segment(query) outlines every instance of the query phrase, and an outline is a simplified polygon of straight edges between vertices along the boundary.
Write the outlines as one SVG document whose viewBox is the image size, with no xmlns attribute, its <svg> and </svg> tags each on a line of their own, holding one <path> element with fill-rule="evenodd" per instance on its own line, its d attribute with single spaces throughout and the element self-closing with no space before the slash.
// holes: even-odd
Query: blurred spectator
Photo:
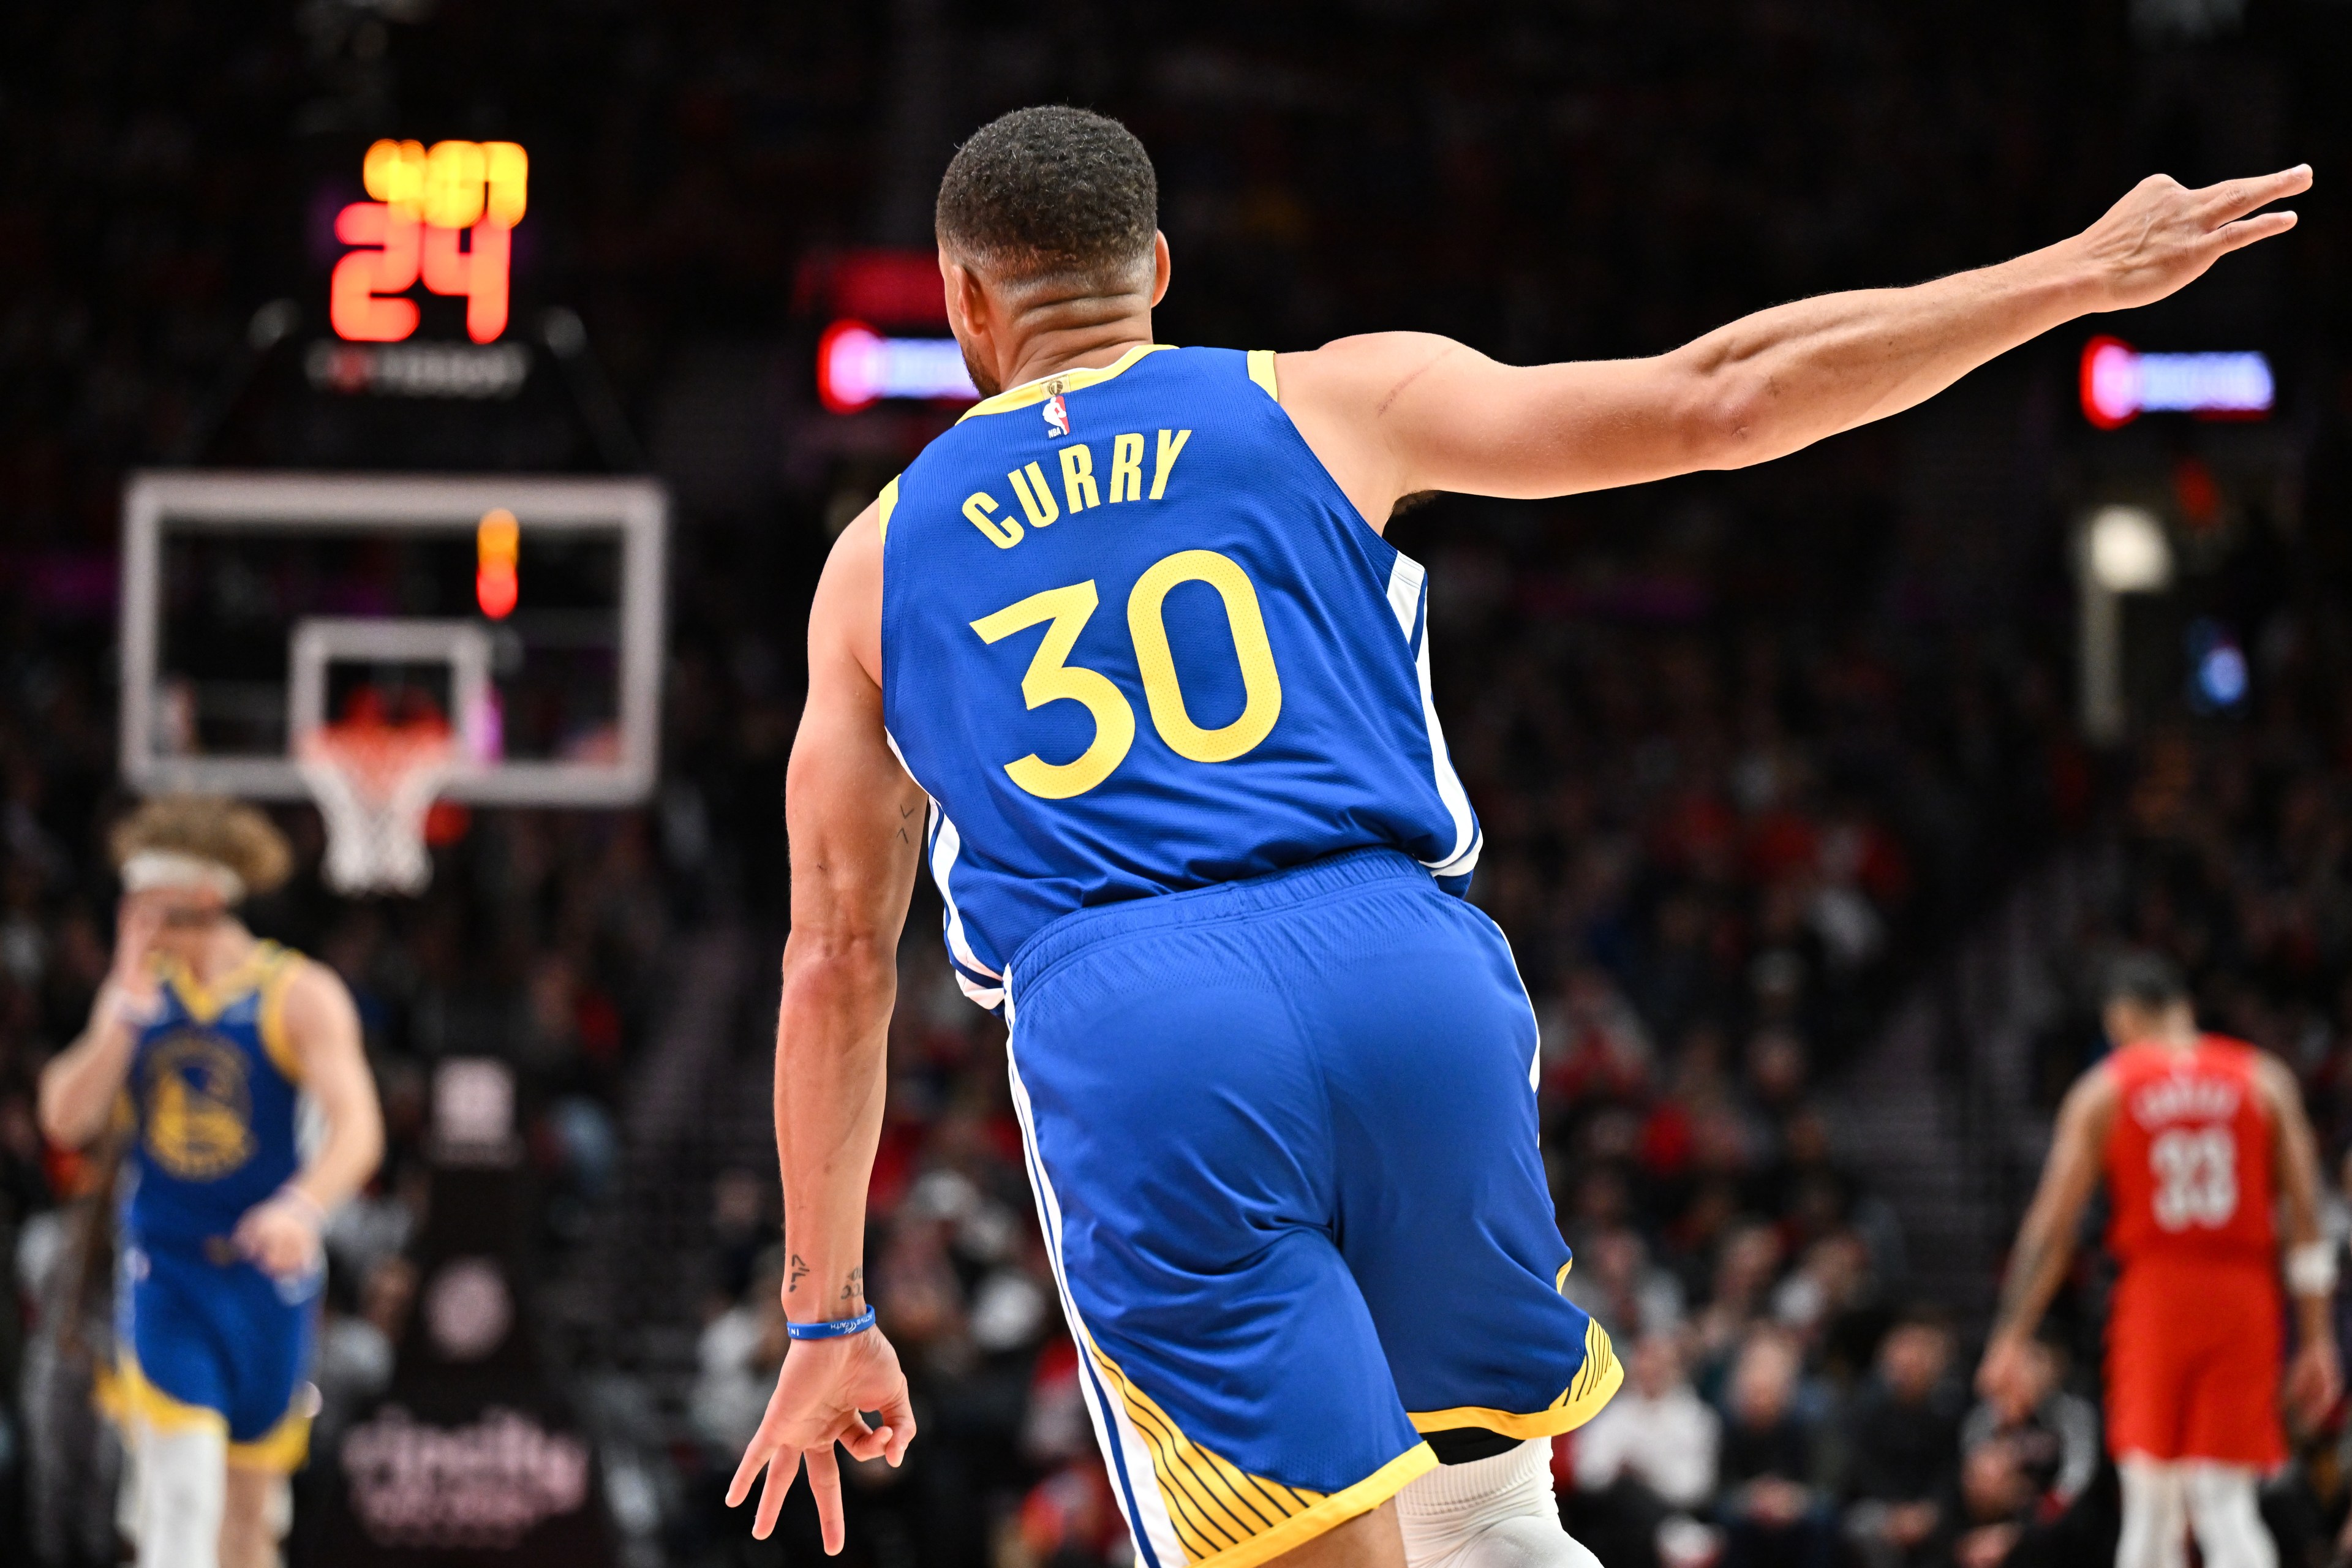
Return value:
<svg viewBox="0 0 2352 1568">
<path fill-rule="evenodd" d="M 1577 1498 L 1568 1511 L 1572 1532 L 1608 1564 L 1675 1560 L 1714 1546 L 1712 1532 L 1696 1525 L 1695 1516 L 1706 1512 L 1715 1493 L 1721 1419 L 1695 1392 L 1685 1373 L 1675 1336 L 1663 1332 L 1645 1335 L 1633 1348 L 1624 1385 L 1606 1407 L 1573 1436 Z"/>
<path fill-rule="evenodd" d="M 416 1268 L 405 1257 L 392 1252 L 379 1257 L 362 1278 L 355 1311 L 343 1283 L 352 1272 L 341 1267 L 333 1270 L 318 1335 L 312 1379 L 320 1394 L 320 1408 L 313 1425 L 313 1440 L 322 1452 L 330 1452 L 348 1425 L 390 1386 L 398 1346 L 416 1289 Z"/>
<path fill-rule="evenodd" d="M 1760 1326 L 1748 1331 L 1732 1365 L 1721 1444 L 1719 1519 L 1727 1533 L 1722 1568 L 1832 1568 L 1839 1543 L 1834 1500 L 1818 1482 L 1822 1463 L 1818 1430 L 1800 1411 L 1798 1400 L 1802 1361 L 1798 1345 L 1781 1331 Z"/>
<path fill-rule="evenodd" d="M 1961 1464 L 1958 1531 L 1951 1555 L 1957 1568 L 2000 1568 L 2016 1546 L 2023 1527 L 2031 1521 L 2034 1498 L 2032 1483 L 2019 1461 L 2017 1447 L 2007 1436 L 1996 1435 L 1966 1446 Z"/>
<path fill-rule="evenodd" d="M 1618 1226 L 1601 1231 L 1584 1245 L 1563 1288 L 1570 1298 L 1612 1329 L 1634 1336 L 1669 1335 L 1681 1329 L 1684 1313 L 1682 1285 L 1669 1270 L 1651 1263 L 1649 1245 L 1631 1226 Z"/>
<path fill-rule="evenodd" d="M 13 1260 L 17 1299 L 27 1304 L 30 1334 L 15 1397 L 30 1436 L 23 1482 L 29 1547 L 45 1563 L 76 1565 L 110 1563 L 117 1558 L 116 1499 L 122 1453 L 98 1409 L 96 1395 L 104 1370 L 111 1365 L 112 1260 L 109 1254 L 110 1187 L 103 1183 L 73 1205 L 37 1215 L 22 1229 Z"/>
<path fill-rule="evenodd" d="M 718 1470 L 730 1473 L 760 1425 L 788 1343 L 782 1299 L 783 1259 L 781 1248 L 772 1248 L 757 1261 L 741 1299 L 712 1320 L 703 1331 L 697 1350 L 698 1371 L 688 1404 L 694 1430 Z"/>
<path fill-rule="evenodd" d="M 1906 1568 L 1937 1561 L 1947 1552 L 1957 1521 L 1958 1392 L 1948 1376 L 1952 1357 L 1949 1331 L 1939 1318 L 1920 1314 L 1900 1321 L 1885 1337 L 1878 1351 L 1875 1376 L 1859 1397 L 1849 1422 L 1851 1465 L 1848 1531 L 1873 1568 Z"/>
<path fill-rule="evenodd" d="M 1134 1560 L 1133 1546 L 1100 1458 L 1090 1452 L 1036 1483 L 1021 1504 L 1013 1550 L 1000 1551 L 996 1568 L 1122 1568 Z"/>
<path fill-rule="evenodd" d="M 1970 1409 L 1960 1429 L 1961 1448 L 1967 1454 L 1998 1439 L 2006 1446 L 2005 1458 L 2023 1480 L 2033 1514 L 2047 1519 L 2068 1507 L 2090 1484 L 2102 1459 L 2101 1424 L 2095 1405 L 2063 1387 L 2063 1353 L 2047 1341 L 2036 1341 L 2029 1349 L 2024 1363 L 2026 1382 L 2014 1408 L 1986 1400 Z"/>
<path fill-rule="evenodd" d="M 1749 1338 L 1749 1329 L 1757 1320 L 1782 1257 L 1780 1240 L 1771 1226 L 1748 1219 L 1729 1229 L 1718 1244 L 1711 1300 L 1701 1314 L 1696 1327 L 1700 1356 L 1718 1372 L 1729 1365 L 1730 1358 Z"/>
</svg>

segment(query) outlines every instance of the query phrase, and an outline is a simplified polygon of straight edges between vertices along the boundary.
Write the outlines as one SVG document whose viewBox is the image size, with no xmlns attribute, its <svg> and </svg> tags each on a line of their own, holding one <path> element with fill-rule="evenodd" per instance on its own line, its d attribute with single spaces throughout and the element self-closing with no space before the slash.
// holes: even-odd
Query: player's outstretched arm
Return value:
<svg viewBox="0 0 2352 1568">
<path fill-rule="evenodd" d="M 306 959 L 289 981 L 282 1003 L 282 1026 L 299 1066 L 302 1089 L 315 1100 L 327 1126 L 326 1137 L 305 1165 L 279 1192 L 245 1213 L 234 1237 L 248 1258 L 271 1276 L 289 1279 L 310 1272 L 317 1264 L 327 1214 L 363 1188 L 381 1163 L 384 1142 L 382 1115 L 355 1006 L 341 977 L 324 965 Z"/>
<path fill-rule="evenodd" d="M 1977 1380 L 1980 1394 L 2005 1405 L 2017 1403 L 2015 1391 L 2025 1382 L 2022 1356 L 2072 1260 L 2081 1217 L 2097 1184 L 2103 1153 L 2119 1100 L 2112 1075 L 2095 1067 L 2076 1081 L 2061 1108 L 2052 1146 L 2040 1183 L 2011 1251 L 1993 1327 Z"/>
<path fill-rule="evenodd" d="M 2083 234 L 2010 261 L 1910 287 L 1834 293 L 1758 311 L 1655 359 L 1507 367 L 1448 339 L 1419 333 L 1372 334 L 1276 359 L 1281 397 L 1312 446 L 1367 517 L 1381 524 L 1399 496 L 1431 489 L 1519 498 L 1556 496 L 1761 462 L 1919 403 L 1997 355 L 2077 316 L 2149 304 L 2186 286 L 2226 253 L 2293 227 L 2294 214 L 2258 210 L 2310 186 L 2312 171 L 2304 167 L 2191 191 L 2162 174 L 2143 181 Z"/>
<path fill-rule="evenodd" d="M 887 1027 L 896 996 L 896 955 L 921 843 L 925 798 L 888 748 L 883 729 L 879 644 L 881 550 L 877 512 L 869 507 L 845 533 L 827 563 L 809 616 L 809 693 L 787 773 L 786 808 L 792 869 L 792 925 L 783 959 L 773 1104 L 783 1187 L 787 1268 L 782 1300 L 787 1318 L 799 1325 L 853 1319 L 866 1308 L 862 1255 L 867 1188 L 882 1122 Z M 877 1329 L 836 1337 L 793 1340 L 764 1417 L 728 1490 L 728 1505 L 739 1506 L 766 1468 L 753 1534 L 768 1536 L 796 1471 L 805 1462 L 828 1553 L 845 1544 L 835 1442 L 860 1459 L 900 1460 L 916 1428 L 895 1352 Z M 878 1410 L 882 1424 L 869 1429 L 859 1412 Z"/>
<path fill-rule="evenodd" d="M 2331 1315 L 2337 1276 L 2336 1246 L 2324 1238 L 2320 1215 L 2320 1176 L 2315 1141 L 2294 1074 L 2283 1062 L 2266 1055 L 2258 1058 L 2257 1081 L 2273 1129 L 2273 1176 L 2283 1201 L 2285 1279 L 2295 1310 L 2298 1332 L 2296 1355 L 2289 1369 L 2286 1388 L 2289 1402 L 2305 1421 L 2315 1426 L 2334 1405 L 2342 1389 Z"/>
</svg>

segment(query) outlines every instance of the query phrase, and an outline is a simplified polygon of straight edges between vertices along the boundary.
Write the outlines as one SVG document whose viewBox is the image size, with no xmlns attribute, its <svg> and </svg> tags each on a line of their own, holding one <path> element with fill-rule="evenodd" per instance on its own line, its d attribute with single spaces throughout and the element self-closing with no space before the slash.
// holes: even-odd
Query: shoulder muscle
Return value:
<svg viewBox="0 0 2352 1568">
<path fill-rule="evenodd" d="M 808 634 L 812 684 L 821 679 L 820 665 L 835 667 L 826 673 L 838 676 L 838 664 L 845 658 L 878 688 L 882 672 L 880 646 L 883 539 L 878 501 L 862 510 L 837 539 L 827 557 L 809 614 Z"/>
<path fill-rule="evenodd" d="M 2058 1133 L 2063 1138 L 2073 1134 L 2095 1144 L 2104 1141 L 2120 1102 L 2120 1088 L 2114 1074 L 2104 1062 L 2084 1072 L 2069 1090 L 2059 1110 Z"/>
</svg>

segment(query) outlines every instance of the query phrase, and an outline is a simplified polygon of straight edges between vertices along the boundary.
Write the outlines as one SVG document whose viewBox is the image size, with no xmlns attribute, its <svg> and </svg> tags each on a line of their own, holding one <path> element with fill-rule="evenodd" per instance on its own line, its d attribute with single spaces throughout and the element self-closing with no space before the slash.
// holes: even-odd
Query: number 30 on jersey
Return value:
<svg viewBox="0 0 2352 1568">
<path fill-rule="evenodd" d="M 1255 589 L 1240 565 L 1221 552 L 1195 549 L 1171 554 L 1146 570 L 1128 596 L 1128 626 L 1154 729 L 1174 752 L 1195 763 L 1213 763 L 1239 759 L 1263 742 L 1280 716 L 1281 687 Z M 1095 738 L 1079 756 L 1065 763 L 1048 763 L 1033 752 L 1004 765 L 1014 784 L 1040 799 L 1066 800 L 1096 788 L 1118 768 L 1132 746 L 1137 724 L 1132 706 L 1114 682 L 1097 670 L 1066 663 L 1099 602 L 1097 584 L 1089 581 L 1040 592 L 970 624 L 987 645 L 1042 622 L 1049 625 L 1021 683 L 1030 710 L 1054 700 L 1076 700 L 1087 708 L 1096 725 Z M 1223 605 L 1243 679 L 1245 703 L 1238 718 L 1214 730 L 1198 727 L 1186 706 L 1164 620 L 1164 601 L 1172 588 L 1186 582 L 1202 582 L 1216 590 Z"/>
</svg>

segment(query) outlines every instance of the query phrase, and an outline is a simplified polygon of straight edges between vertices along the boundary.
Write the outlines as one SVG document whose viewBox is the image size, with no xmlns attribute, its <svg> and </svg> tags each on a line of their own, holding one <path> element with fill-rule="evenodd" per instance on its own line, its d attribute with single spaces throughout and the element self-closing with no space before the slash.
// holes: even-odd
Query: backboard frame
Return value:
<svg viewBox="0 0 2352 1568">
<path fill-rule="evenodd" d="M 457 773 L 478 768 L 488 751 L 485 725 L 492 653 L 490 634 L 478 623 L 443 618 L 394 619 L 312 616 L 295 622 L 289 640 L 288 711 L 289 747 L 298 756 L 310 736 L 331 721 L 328 702 L 330 665 L 339 662 L 441 663 L 449 667 L 451 687 L 451 731 L 457 745 Z"/>
<path fill-rule="evenodd" d="M 443 797 L 476 805 L 613 807 L 650 799 L 658 781 L 659 706 L 666 637 L 667 497 L 660 484 L 646 479 L 214 470 L 146 470 L 131 476 L 124 493 L 119 740 L 121 777 L 141 794 L 189 792 L 282 801 L 307 799 L 310 794 L 289 749 L 285 757 L 211 757 L 170 755 L 155 747 L 163 547 L 166 531 L 366 531 L 389 527 L 469 533 L 487 511 L 503 507 L 520 520 L 526 533 L 618 531 L 624 556 L 618 611 L 618 757 L 612 761 L 521 759 L 465 767 L 450 777 Z"/>
</svg>

